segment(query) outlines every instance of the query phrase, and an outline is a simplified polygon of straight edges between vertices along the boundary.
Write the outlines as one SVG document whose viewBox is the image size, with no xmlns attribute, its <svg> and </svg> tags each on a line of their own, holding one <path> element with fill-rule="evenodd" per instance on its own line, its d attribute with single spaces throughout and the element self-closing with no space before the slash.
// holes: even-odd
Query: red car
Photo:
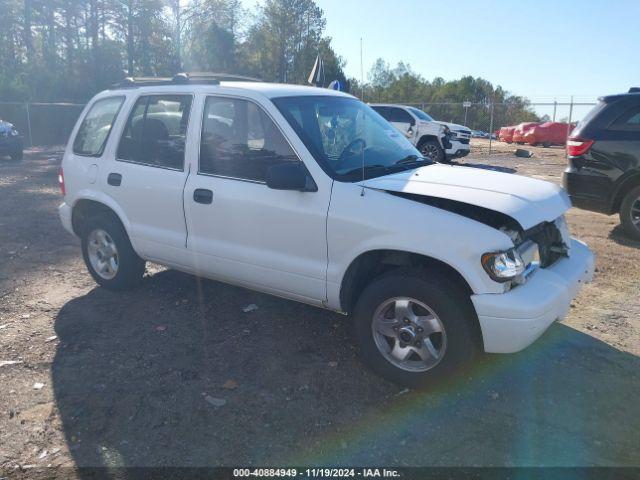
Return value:
<svg viewBox="0 0 640 480">
<path fill-rule="evenodd" d="M 514 132 L 515 127 L 514 127 L 508 126 L 510 127 L 501 127 L 499 131 L 499 137 L 498 135 L 499 140 L 508 143 L 512 143 L 513 132 Z"/>
<path fill-rule="evenodd" d="M 512 140 L 515 143 L 522 144 L 525 142 L 524 135 L 531 129 L 540 124 L 536 122 L 526 122 L 520 124 L 516 126 L 513 133 Z"/>
<path fill-rule="evenodd" d="M 524 141 L 530 145 L 534 146 L 540 144 L 546 147 L 553 145 L 565 145 L 567 137 L 575 127 L 575 124 L 570 124 L 558 122 L 547 122 L 536 126 L 526 131 L 524 135 Z"/>
</svg>

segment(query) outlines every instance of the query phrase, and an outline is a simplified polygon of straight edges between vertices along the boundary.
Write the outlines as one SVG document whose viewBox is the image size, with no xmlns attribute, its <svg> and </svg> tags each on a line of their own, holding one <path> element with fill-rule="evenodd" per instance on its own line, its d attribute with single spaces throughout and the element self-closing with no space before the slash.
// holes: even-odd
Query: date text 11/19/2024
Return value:
<svg viewBox="0 0 640 480">
<path fill-rule="evenodd" d="M 392 478 L 401 476 L 399 471 L 393 469 L 379 468 L 307 468 L 303 469 L 289 468 L 271 468 L 243 469 L 233 469 L 233 474 L 234 478 L 256 477 L 260 478 L 275 477 L 286 477 L 293 478 L 297 477 L 314 478 L 354 478 L 358 477 L 365 478 Z"/>
</svg>

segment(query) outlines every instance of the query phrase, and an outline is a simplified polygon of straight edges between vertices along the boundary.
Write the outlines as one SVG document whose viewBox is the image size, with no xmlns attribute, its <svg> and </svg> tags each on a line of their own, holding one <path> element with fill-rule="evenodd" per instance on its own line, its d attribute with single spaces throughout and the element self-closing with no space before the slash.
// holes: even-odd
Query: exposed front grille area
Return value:
<svg viewBox="0 0 640 480">
<path fill-rule="evenodd" d="M 552 265 L 560 258 L 568 256 L 569 250 L 562 233 L 558 226 L 558 220 L 551 222 L 544 222 L 533 227 L 525 232 L 525 239 L 529 239 L 536 243 L 538 247 L 540 262 L 540 267 L 545 268 Z"/>
</svg>

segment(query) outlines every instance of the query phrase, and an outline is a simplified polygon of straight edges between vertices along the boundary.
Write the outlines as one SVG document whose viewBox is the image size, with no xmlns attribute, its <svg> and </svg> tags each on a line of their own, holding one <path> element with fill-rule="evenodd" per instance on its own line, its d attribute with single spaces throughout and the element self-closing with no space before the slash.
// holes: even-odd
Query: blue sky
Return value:
<svg viewBox="0 0 640 480">
<path fill-rule="evenodd" d="M 360 40 L 362 36 L 365 77 L 375 59 L 381 57 L 394 66 L 399 60 L 409 63 L 414 70 L 430 80 L 439 75 L 446 80 L 459 78 L 464 75 L 480 76 L 516 94 L 527 96 L 532 102 L 567 101 L 572 94 L 576 101 L 594 101 L 600 95 L 625 91 L 631 86 L 640 86 L 640 0 L 573 0 L 499 1 L 437 0 L 315 0 L 325 13 L 327 24 L 326 34 L 333 38 L 336 50 L 347 61 L 346 70 L 348 75 L 360 78 Z M 255 5 L 258 0 L 244 0 L 247 6 Z"/>
</svg>

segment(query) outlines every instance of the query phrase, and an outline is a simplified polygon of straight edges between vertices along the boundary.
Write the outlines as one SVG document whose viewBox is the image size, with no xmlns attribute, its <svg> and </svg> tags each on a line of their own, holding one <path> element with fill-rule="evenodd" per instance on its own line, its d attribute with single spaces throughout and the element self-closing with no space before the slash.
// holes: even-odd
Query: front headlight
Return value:
<svg viewBox="0 0 640 480">
<path fill-rule="evenodd" d="M 481 262 L 483 267 L 490 277 L 497 282 L 503 283 L 513 279 L 524 272 L 525 266 L 520 254 L 513 248 L 507 251 L 487 253 L 483 254 L 481 258 Z"/>
<path fill-rule="evenodd" d="M 19 134 L 19 133 L 16 129 L 12 129 L 9 134 L 11 136 L 18 136 Z"/>
</svg>

